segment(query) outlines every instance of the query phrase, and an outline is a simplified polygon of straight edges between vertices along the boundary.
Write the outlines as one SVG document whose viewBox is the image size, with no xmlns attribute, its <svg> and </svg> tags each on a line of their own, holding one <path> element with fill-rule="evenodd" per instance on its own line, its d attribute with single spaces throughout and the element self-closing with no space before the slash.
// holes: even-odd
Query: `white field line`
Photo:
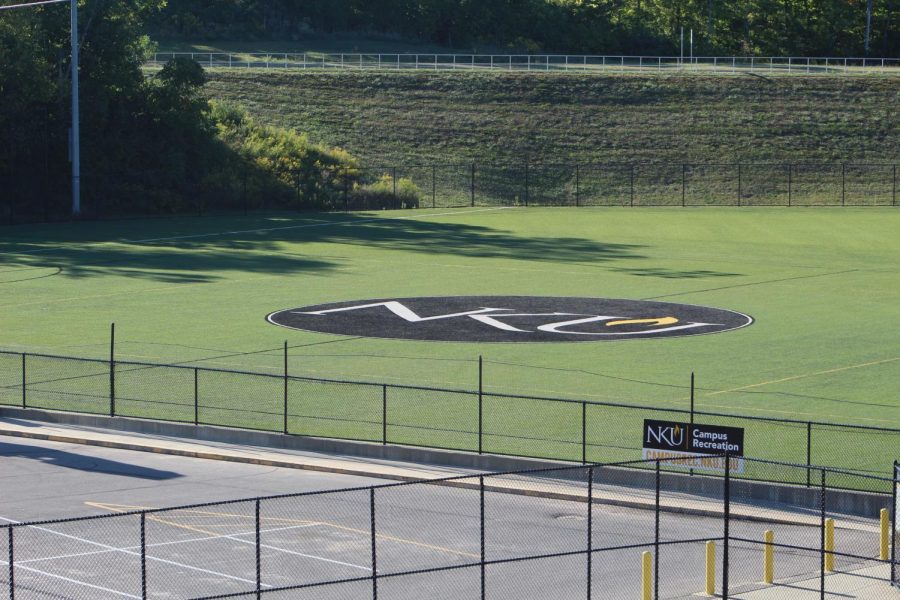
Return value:
<svg viewBox="0 0 900 600">
<path fill-rule="evenodd" d="M 51 578 L 58 579 L 81 586 L 106 592 L 128 598 L 132 598 L 137 600 L 141 600 L 141 596 L 138 596 L 85 582 L 71 578 L 42 571 L 28 567 L 21 566 L 16 561 L 15 568 L 34 573 Z M 8 562 L 0 560 L 0 565 L 4 565 L 8 566 Z"/>
<path fill-rule="evenodd" d="M 140 557 L 140 553 L 123 549 L 67 534 L 38 526 L 26 526 L 29 528 L 94 546 L 100 547 L 113 552 L 120 552 L 127 555 Z M 256 581 L 185 564 L 156 557 L 147 556 L 146 559 L 165 564 L 196 571 L 241 582 L 255 585 Z M 19 524 L 20 522 L 0 516 L 0 520 L 15 524 Z M 271 586 L 263 583 L 263 587 L 273 587 Z M 128 595 L 120 592 L 116 592 L 124 595 Z"/>
<path fill-rule="evenodd" d="M 189 543 L 204 542 L 220 539 L 226 539 L 255 546 L 255 542 L 241 539 L 242 536 L 255 535 L 255 531 L 233 534 L 211 535 L 201 538 L 146 544 L 145 549 Z M 24 561 L 17 561 L 16 565 L 29 563 L 41 562 L 98 555 L 117 552 L 131 553 L 136 554 L 140 549 L 140 545 L 120 548 L 108 547 L 97 551 L 54 556 L 32 559 Z M 345 562 L 314 555 L 297 552 L 274 546 L 263 544 L 260 547 L 287 554 L 308 558 L 319 561 L 331 563 L 371 572 L 371 567 Z M 261 534 L 271 533 L 321 525 L 320 522 L 279 528 L 261 530 Z M 157 560 L 148 555 L 147 560 Z"/>
<path fill-rule="evenodd" d="M 328 221 L 314 220 L 317 222 L 290 226 L 219 232 L 182 236 L 143 239 L 139 240 L 122 239 L 88 243 L 80 246 L 72 244 L 32 250 L 16 251 L 9 251 L 9 255 L 28 255 L 61 250 L 67 247 L 81 247 L 121 243 L 148 243 L 194 239 L 252 233 L 262 233 L 319 227 L 340 226 L 351 226 L 364 223 L 369 223 L 381 221 L 406 220 L 415 220 L 435 217 L 459 215 L 511 209 L 505 206 L 472 210 L 399 217 L 391 217 L 387 218 L 381 217 L 348 221 Z"/>
</svg>

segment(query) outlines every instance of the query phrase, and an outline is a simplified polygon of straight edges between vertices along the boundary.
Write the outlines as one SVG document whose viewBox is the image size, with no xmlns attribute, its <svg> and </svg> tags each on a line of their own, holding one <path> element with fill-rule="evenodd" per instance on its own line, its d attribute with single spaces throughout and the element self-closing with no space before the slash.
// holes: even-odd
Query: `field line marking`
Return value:
<svg viewBox="0 0 900 600">
<path fill-rule="evenodd" d="M 107 549 L 108 551 L 119 552 L 131 556 L 140 556 L 140 553 L 116 547 L 56 531 L 44 527 L 27 525 L 27 527 L 83 543 Z M 147 556 L 146 559 L 208 574 L 238 581 L 250 584 L 256 584 L 256 581 L 251 580 L 190 565 L 185 564 L 156 557 Z M 0 520 L 15 524 L 20 524 L 21 522 L 10 519 L 0 516 Z M 264 587 L 272 587 L 272 586 L 264 584 Z"/>
<path fill-rule="evenodd" d="M 814 372 L 778 379 L 766 381 L 758 383 L 704 394 L 706 396 L 712 396 L 746 390 L 767 385 L 822 375 L 882 364 L 900 360 L 900 356 L 892 358 L 845 366 L 821 371 Z"/>
<path fill-rule="evenodd" d="M 236 542 L 255 546 L 255 542 L 241 539 L 234 534 L 222 534 L 160 518 L 153 515 L 148 515 L 147 519 L 175 527 L 207 535 L 212 539 L 229 539 Z M 262 548 L 330 563 L 337 564 L 371 572 L 371 567 L 364 566 L 315 555 L 302 553 L 264 544 L 260 544 Z M 241 518 L 252 519 L 251 515 L 229 514 L 225 513 L 218 515 L 214 512 L 193 511 L 203 516 L 216 517 Z M 99 508 L 104 508 L 113 512 L 128 512 L 107 505 L 95 504 Z M 306 526 L 321 525 L 330 525 L 327 523 L 308 521 Z"/>
<path fill-rule="evenodd" d="M 511 209 L 504 206 L 462 211 L 426 214 L 413 216 L 391 217 L 381 217 L 348 221 L 337 221 L 313 220 L 317 222 L 289 226 L 220 232 L 182 236 L 177 236 L 136 240 L 127 239 L 92 242 L 77 246 L 82 247 L 124 243 L 148 243 L 164 241 L 172 241 L 241 234 L 250 233 L 260 233 L 317 227 L 344 226 L 383 221 L 408 220 L 484 212 Z M 31 250 L 15 251 L 8 251 L 8 255 L 28 255 L 61 250 L 78 244 L 71 243 L 51 248 L 43 248 Z"/>
<path fill-rule="evenodd" d="M 457 550 L 398 537 L 377 534 L 376 537 L 382 539 L 448 553 L 462 556 L 470 558 L 480 558 L 480 555 Z M 314 524 L 368 536 L 372 533 L 368 530 L 364 530 L 340 525 L 325 521 L 308 521 Z M 96 503 L 85 503 L 95 507 L 110 510 L 114 512 L 127 512 L 112 507 L 118 507 L 123 509 L 140 510 L 150 510 L 150 507 L 145 507 L 122 505 L 111 505 Z M 185 526 L 175 523 L 167 523 L 177 527 L 181 527 L 194 530 L 203 533 L 209 533 L 204 531 Z M 234 517 L 251 518 L 249 515 L 230 515 L 226 513 L 224 516 Z M 215 512 L 205 513 L 202 511 L 195 511 L 201 514 L 217 515 Z"/>
<path fill-rule="evenodd" d="M 116 595 L 141 600 L 141 596 L 138 596 L 85 582 L 68 577 L 47 572 L 25 566 L 21 566 L 20 562 L 16 561 L 15 568 L 34 573 L 51 578 L 58 579 L 81 586 L 106 592 Z M 0 565 L 9 565 L 8 561 L 0 560 Z"/>
</svg>

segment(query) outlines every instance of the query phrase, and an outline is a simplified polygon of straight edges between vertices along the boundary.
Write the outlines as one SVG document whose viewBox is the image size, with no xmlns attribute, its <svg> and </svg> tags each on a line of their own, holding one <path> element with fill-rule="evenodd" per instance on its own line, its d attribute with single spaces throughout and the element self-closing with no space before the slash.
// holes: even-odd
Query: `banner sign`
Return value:
<svg viewBox="0 0 900 600">
<path fill-rule="evenodd" d="M 744 469 L 744 430 L 740 428 L 653 420 L 647 419 L 644 423 L 642 435 L 643 458 L 647 460 L 660 460 L 673 459 L 666 465 L 700 470 L 725 471 L 724 453 L 731 455 L 730 470 L 736 473 L 742 473 Z"/>
</svg>

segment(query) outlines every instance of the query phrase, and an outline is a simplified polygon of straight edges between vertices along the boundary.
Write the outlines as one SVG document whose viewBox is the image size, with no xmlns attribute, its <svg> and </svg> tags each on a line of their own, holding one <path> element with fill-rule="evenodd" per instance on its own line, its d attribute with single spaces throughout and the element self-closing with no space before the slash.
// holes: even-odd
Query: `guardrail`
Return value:
<svg viewBox="0 0 900 600">
<path fill-rule="evenodd" d="M 843 75 L 884 74 L 900 75 L 900 58 L 707 56 L 698 57 L 605 55 L 455 54 L 398 54 L 328 53 L 157 52 L 153 56 L 149 66 L 161 66 L 177 57 L 191 58 L 207 68 L 338 70 L 494 71 L 523 72 L 575 72 L 603 74 L 613 72 L 690 72 L 728 74 L 741 72 L 796 75 L 815 74 Z"/>
</svg>

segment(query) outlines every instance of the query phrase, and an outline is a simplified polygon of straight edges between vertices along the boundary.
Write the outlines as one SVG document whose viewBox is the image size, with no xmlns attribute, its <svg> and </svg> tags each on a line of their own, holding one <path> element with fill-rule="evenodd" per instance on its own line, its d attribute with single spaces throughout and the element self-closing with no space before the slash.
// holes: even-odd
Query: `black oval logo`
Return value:
<svg viewBox="0 0 900 600">
<path fill-rule="evenodd" d="M 750 316 L 734 311 L 690 305 L 651 301 L 595 298 L 510 296 L 463 296 L 380 299 L 341 302 L 283 310 L 268 315 L 267 320 L 274 324 L 293 329 L 341 335 L 378 338 L 464 342 L 574 342 L 677 337 L 716 333 L 742 328 L 754 322 Z"/>
</svg>

